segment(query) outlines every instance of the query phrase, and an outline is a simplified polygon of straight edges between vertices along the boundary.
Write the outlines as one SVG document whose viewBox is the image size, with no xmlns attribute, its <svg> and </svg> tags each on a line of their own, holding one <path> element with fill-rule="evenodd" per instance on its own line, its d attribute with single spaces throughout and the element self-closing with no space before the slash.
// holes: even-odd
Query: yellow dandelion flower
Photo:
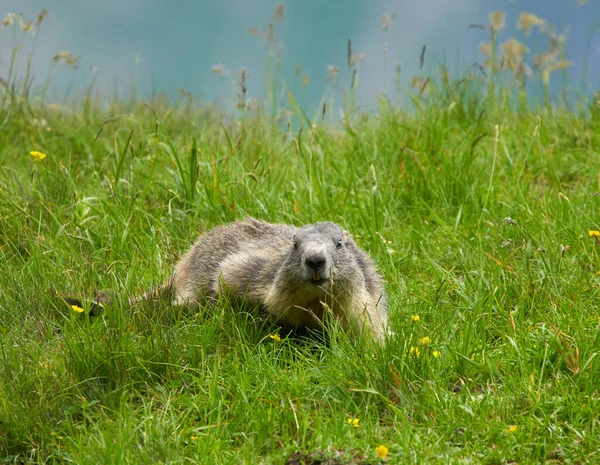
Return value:
<svg viewBox="0 0 600 465">
<path fill-rule="evenodd" d="M 430 344 L 431 340 L 428 336 L 426 336 L 421 339 L 420 338 L 420 343 L 424 345 L 426 345 Z"/>
<path fill-rule="evenodd" d="M 411 347 L 409 351 L 409 358 L 414 358 L 412 357 L 419 358 L 420 356 L 420 351 L 418 347 Z"/>
<path fill-rule="evenodd" d="M 359 418 L 354 418 L 350 417 L 349 419 L 348 417 L 347 423 L 351 425 L 355 428 L 359 428 Z"/>
<path fill-rule="evenodd" d="M 189 438 L 193 441 L 196 441 L 198 438 L 198 436 L 193 435 Z"/>
<path fill-rule="evenodd" d="M 432 354 L 435 358 L 439 358 L 441 356 L 441 352 L 437 350 L 434 350 L 432 353 Z"/>
<path fill-rule="evenodd" d="M 276 333 L 274 334 L 270 334 L 269 337 L 275 341 L 278 342 L 282 341 L 281 340 L 281 338 L 278 333 L 277 335 Z"/>
<path fill-rule="evenodd" d="M 418 315 L 412 315 L 411 318 L 412 321 L 416 322 L 420 321 L 420 316 Z"/>
<path fill-rule="evenodd" d="M 588 233 L 589 236 L 592 237 L 600 237 L 600 231 L 596 230 L 589 230 Z"/>
<path fill-rule="evenodd" d="M 36 160 L 40 160 L 40 161 L 46 158 L 47 155 L 44 153 L 37 151 L 30 151 L 30 155 Z"/>
<path fill-rule="evenodd" d="M 510 425 L 505 431 L 505 432 L 510 433 L 515 433 L 517 430 L 517 426 L 515 425 Z"/>
<path fill-rule="evenodd" d="M 380 445 L 374 449 L 377 455 L 377 457 L 384 459 L 388 456 L 389 450 L 386 446 L 382 445 Z"/>
<path fill-rule="evenodd" d="M 76 305 L 71 305 L 71 307 L 76 313 L 80 313 L 84 312 L 84 309 Z"/>
</svg>

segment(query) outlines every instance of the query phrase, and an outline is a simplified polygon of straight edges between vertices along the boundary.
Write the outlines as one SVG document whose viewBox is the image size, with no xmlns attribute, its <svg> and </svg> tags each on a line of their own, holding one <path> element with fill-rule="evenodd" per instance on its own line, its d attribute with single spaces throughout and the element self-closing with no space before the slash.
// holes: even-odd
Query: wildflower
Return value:
<svg viewBox="0 0 600 465">
<path fill-rule="evenodd" d="M 374 449 L 378 457 L 384 459 L 388 456 L 388 453 L 389 451 L 387 447 L 383 445 L 380 445 Z"/>
<path fill-rule="evenodd" d="M 514 226 L 518 227 L 519 225 L 515 220 L 510 217 L 505 217 L 502 222 L 502 224 L 506 224 L 507 223 L 513 226 Z"/>
<path fill-rule="evenodd" d="M 480 52 L 485 55 L 489 56 L 492 54 L 493 50 L 493 46 L 491 42 L 481 42 L 480 45 Z"/>
<path fill-rule="evenodd" d="M 386 30 L 390 27 L 395 18 L 395 14 L 385 13 L 380 22 L 380 25 L 381 29 Z"/>
<path fill-rule="evenodd" d="M 410 83 L 410 86 L 420 92 L 425 92 L 426 90 L 426 85 L 428 81 L 428 80 L 424 79 L 420 76 L 413 76 Z"/>
<path fill-rule="evenodd" d="M 510 38 L 502 44 L 502 51 L 504 56 L 514 68 L 518 68 L 523 61 L 523 57 L 529 50 L 526 46 L 514 38 Z"/>
<path fill-rule="evenodd" d="M 515 425 L 510 425 L 505 431 L 505 432 L 510 433 L 515 433 L 517 430 L 517 426 Z"/>
<path fill-rule="evenodd" d="M 278 342 L 282 341 L 281 340 L 281 336 L 280 338 L 279 334 L 273 333 L 275 334 L 270 334 L 269 337 L 275 341 Z"/>
<path fill-rule="evenodd" d="M 274 43 L 275 41 L 275 28 L 273 24 L 274 23 L 269 23 L 267 27 L 266 38 L 266 40 L 270 43 Z"/>
<path fill-rule="evenodd" d="M 435 358 L 439 358 L 441 356 L 441 352 L 437 350 L 434 350 L 432 353 Z"/>
<path fill-rule="evenodd" d="M 225 73 L 225 66 L 222 64 L 216 64 L 212 66 L 211 71 L 214 74 L 220 75 L 224 75 Z"/>
<path fill-rule="evenodd" d="M 285 15 L 285 4 L 282 2 L 276 5 L 276 7 L 275 11 L 273 15 L 273 19 L 277 21 L 282 20 Z"/>
<path fill-rule="evenodd" d="M 420 341 L 419 342 L 424 345 L 426 345 L 430 344 L 431 341 L 429 337 L 427 336 L 423 337 L 425 338 L 420 339 Z"/>
<path fill-rule="evenodd" d="M 409 351 L 409 358 L 414 358 L 412 357 L 419 358 L 420 356 L 420 351 L 418 347 L 411 347 Z"/>
<path fill-rule="evenodd" d="M 516 27 L 517 29 L 525 31 L 528 37 L 531 33 L 531 29 L 535 26 L 540 26 L 544 24 L 545 20 L 539 17 L 534 14 L 527 12 L 522 12 L 517 22 Z"/>
<path fill-rule="evenodd" d="M 198 438 L 198 436 L 193 435 L 189 438 L 193 441 L 196 441 Z"/>
<path fill-rule="evenodd" d="M 304 73 L 302 77 L 302 84 L 303 88 L 307 88 L 309 84 L 309 77 L 308 73 Z"/>
<path fill-rule="evenodd" d="M 533 60 L 533 61 L 535 68 L 542 68 L 552 63 L 556 58 L 556 56 L 552 53 L 545 53 L 541 54 L 535 54 Z"/>
<path fill-rule="evenodd" d="M 600 231 L 596 230 L 589 230 L 588 233 L 590 237 L 600 237 Z"/>
<path fill-rule="evenodd" d="M 47 10 L 46 9 L 42 9 L 38 14 L 35 26 L 38 27 L 49 14 Z"/>
<path fill-rule="evenodd" d="M 412 321 L 416 322 L 420 321 L 420 316 L 418 315 L 412 315 L 411 318 Z"/>
<path fill-rule="evenodd" d="M 32 35 L 35 35 L 35 28 L 34 24 L 30 21 L 24 21 L 21 16 L 19 19 L 21 29 L 24 33 L 31 32 Z"/>
<path fill-rule="evenodd" d="M 64 50 L 59 52 L 53 56 L 53 63 L 60 63 L 64 66 L 69 66 L 76 70 L 77 66 L 77 63 L 82 57 L 74 55 L 68 51 Z"/>
<path fill-rule="evenodd" d="M 30 151 L 30 155 L 36 160 L 40 161 L 46 158 L 46 154 L 38 151 Z"/>
<path fill-rule="evenodd" d="M 367 55 L 363 52 L 355 52 L 357 53 L 352 53 L 350 57 L 350 61 L 351 67 L 353 67 L 357 64 L 365 60 Z"/>
<path fill-rule="evenodd" d="M 359 428 L 359 418 L 355 418 L 352 417 L 348 418 L 347 423 L 351 425 L 355 428 Z"/>
<path fill-rule="evenodd" d="M 7 14 L 2 24 L 3 27 L 8 27 L 14 24 L 15 19 L 17 18 L 17 14 L 13 12 Z"/>
<path fill-rule="evenodd" d="M 331 81 L 335 80 L 338 74 L 338 67 L 332 65 L 328 65 L 327 67 L 328 75 L 328 80 Z"/>
<path fill-rule="evenodd" d="M 495 11 L 490 13 L 488 17 L 489 19 L 490 25 L 493 30 L 497 32 L 505 28 L 505 16 L 504 12 L 500 11 Z"/>
<path fill-rule="evenodd" d="M 557 70 L 564 69 L 572 65 L 574 63 L 564 60 L 554 63 L 543 70 L 542 75 L 542 80 L 545 85 L 549 85 L 549 82 L 551 73 Z"/>
<path fill-rule="evenodd" d="M 84 312 L 84 309 L 76 305 L 71 305 L 71 307 L 76 313 L 80 313 Z"/>
</svg>

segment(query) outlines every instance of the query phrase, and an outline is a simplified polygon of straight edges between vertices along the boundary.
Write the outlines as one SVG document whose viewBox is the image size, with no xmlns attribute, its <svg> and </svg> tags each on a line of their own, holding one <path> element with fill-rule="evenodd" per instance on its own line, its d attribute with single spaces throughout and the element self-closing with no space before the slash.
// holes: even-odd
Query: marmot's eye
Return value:
<svg viewBox="0 0 600 465">
<path fill-rule="evenodd" d="M 336 247 L 339 248 L 341 248 L 343 245 L 342 239 L 340 238 L 338 238 L 336 243 Z"/>
<path fill-rule="evenodd" d="M 298 240 L 295 236 L 293 242 L 294 249 L 298 249 Z"/>
</svg>

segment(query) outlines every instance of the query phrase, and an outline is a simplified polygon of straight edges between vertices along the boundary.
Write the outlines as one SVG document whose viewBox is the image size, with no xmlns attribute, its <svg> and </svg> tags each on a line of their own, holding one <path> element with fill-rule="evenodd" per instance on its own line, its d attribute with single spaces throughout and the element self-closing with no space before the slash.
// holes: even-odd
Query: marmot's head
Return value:
<svg viewBox="0 0 600 465">
<path fill-rule="evenodd" d="M 315 290 L 322 289 L 336 289 L 340 291 L 357 284 L 356 280 L 360 279 L 360 272 L 354 252 L 356 246 L 349 234 L 336 224 L 329 222 L 324 222 L 305 226 L 298 229 L 290 246 L 289 253 L 282 267 L 280 277 L 285 280 L 286 284 Z"/>
</svg>

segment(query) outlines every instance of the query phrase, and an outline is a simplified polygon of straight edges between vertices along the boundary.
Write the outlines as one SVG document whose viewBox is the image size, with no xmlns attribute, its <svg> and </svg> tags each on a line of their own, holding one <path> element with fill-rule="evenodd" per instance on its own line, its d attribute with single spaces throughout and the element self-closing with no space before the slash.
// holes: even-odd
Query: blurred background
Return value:
<svg viewBox="0 0 600 465">
<path fill-rule="evenodd" d="M 368 106 L 375 103 L 377 94 L 404 101 L 411 85 L 422 86 L 413 76 L 426 76 L 444 63 L 454 77 L 485 64 L 491 51 L 490 22 L 496 21 L 495 49 L 499 62 L 501 53 L 517 55 L 516 65 L 522 67 L 531 99 L 539 98 L 544 79 L 551 89 L 565 89 L 574 94 L 591 96 L 600 84 L 600 1 L 562 0 L 355 0 L 333 1 L 309 0 L 280 2 L 273 0 L 235 0 L 183 2 L 152 0 L 107 0 L 100 2 L 73 0 L 0 0 L 0 16 L 22 12 L 22 17 L 7 18 L 0 32 L 0 77 L 6 80 L 15 43 L 20 43 L 22 55 L 18 73 L 26 73 L 26 57 L 32 49 L 33 89 L 40 89 L 48 82 L 48 95 L 58 99 L 79 95 L 93 83 L 96 91 L 148 98 L 157 92 L 174 99 L 188 92 L 197 100 L 227 106 L 234 102 L 232 95 L 239 93 L 240 70 L 245 69 L 246 101 L 264 99 L 273 91 L 275 100 L 291 90 L 297 102 L 309 111 L 316 111 L 323 98 L 349 88 L 354 74 L 348 64 L 348 38 L 351 44 L 357 103 Z M 49 12 L 33 35 L 37 15 L 43 8 Z M 501 48 L 511 37 L 518 41 Z M 23 32 L 30 20 L 32 29 Z M 424 44 L 426 49 L 421 65 Z"/>
</svg>

